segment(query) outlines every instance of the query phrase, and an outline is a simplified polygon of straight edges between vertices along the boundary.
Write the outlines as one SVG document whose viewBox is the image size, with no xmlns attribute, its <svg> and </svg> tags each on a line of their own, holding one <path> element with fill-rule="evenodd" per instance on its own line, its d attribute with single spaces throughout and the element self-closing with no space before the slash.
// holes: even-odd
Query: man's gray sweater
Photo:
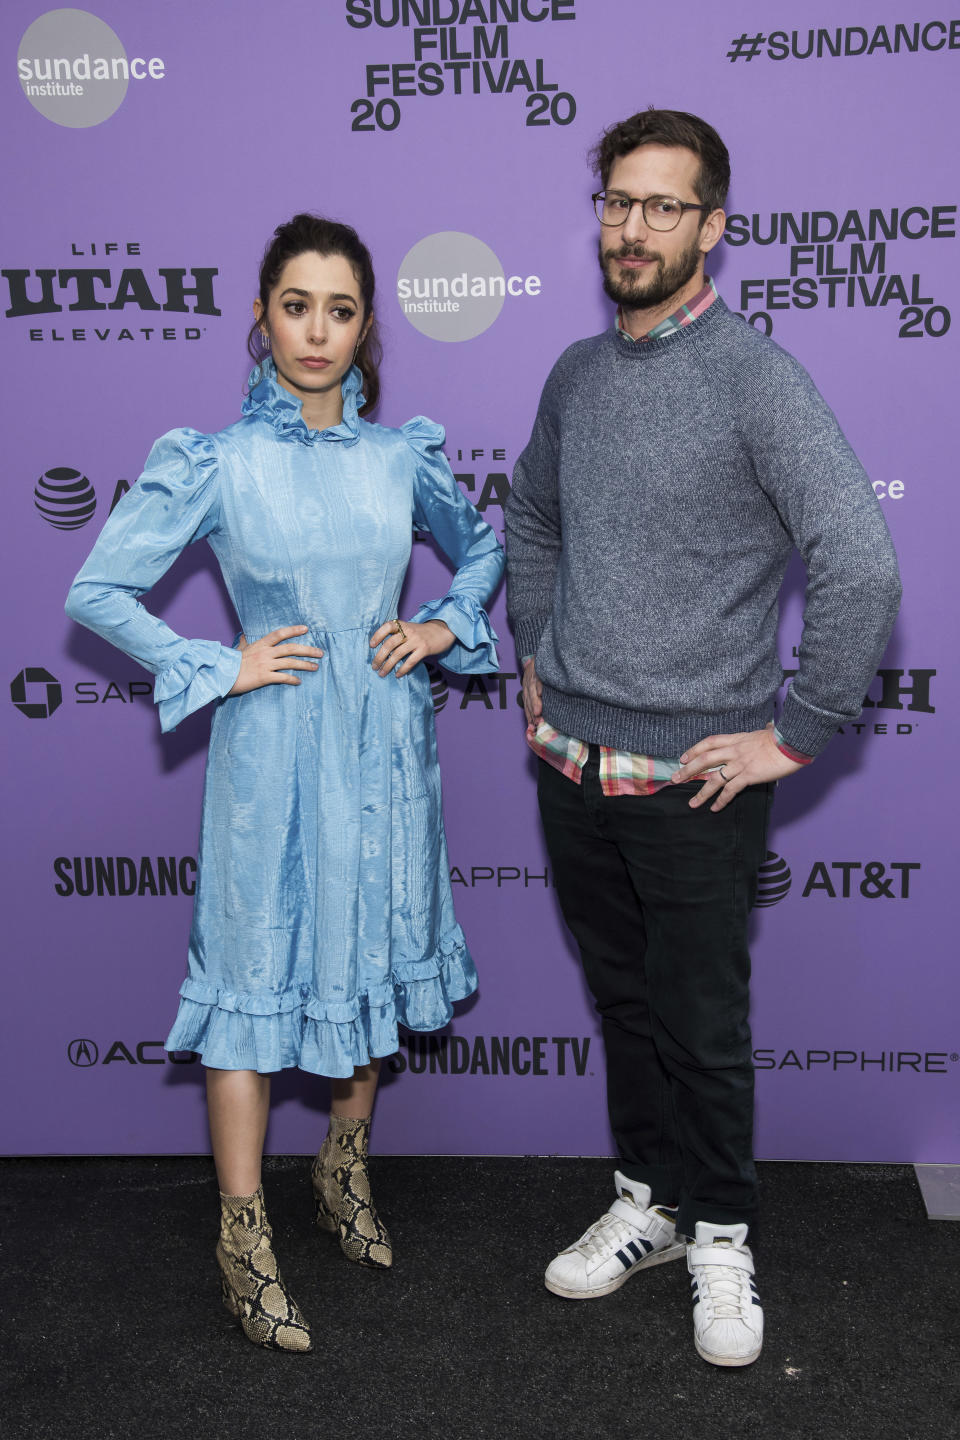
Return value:
<svg viewBox="0 0 960 1440">
<path fill-rule="evenodd" d="M 535 654 L 546 720 L 565 735 L 633 752 L 673 758 L 706 735 L 760 729 L 769 721 L 783 674 L 776 643 L 779 592 L 793 544 L 804 558 L 808 578 L 798 670 L 777 725 L 785 743 L 808 756 L 819 754 L 839 725 L 856 717 L 882 654 L 899 605 L 900 583 L 893 545 L 871 483 L 802 365 L 717 300 L 701 316 L 672 335 L 632 345 L 611 329 L 567 348 L 546 381 L 530 441 L 517 462 L 506 512 L 509 612 L 521 656 Z"/>
</svg>

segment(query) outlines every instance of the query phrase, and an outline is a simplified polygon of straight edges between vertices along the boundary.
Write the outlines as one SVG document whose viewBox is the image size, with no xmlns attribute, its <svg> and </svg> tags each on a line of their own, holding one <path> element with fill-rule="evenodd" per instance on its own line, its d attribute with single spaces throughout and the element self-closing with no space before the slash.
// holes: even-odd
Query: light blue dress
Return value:
<svg viewBox="0 0 960 1440">
<path fill-rule="evenodd" d="M 452 1003 L 476 989 L 476 972 L 452 908 L 429 677 L 423 664 L 401 679 L 376 675 L 368 639 L 376 628 L 396 616 L 414 528 L 430 532 L 457 568 L 448 595 L 420 607 L 413 619 L 442 618 L 457 638 L 440 663 L 459 674 L 496 671 L 495 636 L 482 607 L 503 571 L 502 552 L 494 534 L 462 493 L 442 452 L 444 430 L 421 416 L 394 430 L 359 419 L 361 373 L 354 367 L 343 381 L 343 422 L 322 432 L 307 430 L 299 401 L 278 384 L 269 360 L 235 424 L 214 436 L 179 429 L 158 440 L 139 481 L 117 506 L 70 591 L 66 612 L 153 671 L 162 729 L 216 698 L 204 791 L 198 882 L 186 980 L 167 1049 L 197 1051 L 207 1066 L 268 1072 L 294 1066 L 328 1076 L 350 1076 L 355 1066 L 396 1051 L 398 1022 L 418 1032 L 442 1027 L 452 1016 Z M 216 641 L 183 639 L 137 601 L 159 580 L 187 544 L 203 538 L 213 547 L 246 638 L 252 642 L 282 625 L 306 624 L 303 641 L 325 651 L 316 672 L 299 671 L 300 686 L 274 684 L 230 698 L 242 656 Z"/>
</svg>

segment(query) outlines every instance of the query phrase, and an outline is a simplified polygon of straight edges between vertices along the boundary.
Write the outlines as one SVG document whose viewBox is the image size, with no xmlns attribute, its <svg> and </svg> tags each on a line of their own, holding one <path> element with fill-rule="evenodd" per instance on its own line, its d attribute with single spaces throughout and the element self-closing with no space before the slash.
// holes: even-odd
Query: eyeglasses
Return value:
<svg viewBox="0 0 960 1440">
<path fill-rule="evenodd" d="M 709 206 L 684 202 L 675 197 L 664 195 L 652 195 L 642 199 L 631 197 L 619 191 L 608 191 L 595 193 L 592 198 L 597 218 L 603 226 L 619 227 L 625 224 L 634 206 L 640 206 L 645 224 L 651 229 L 662 232 L 674 230 L 679 224 L 685 212 L 692 210 L 707 211 Z"/>
</svg>

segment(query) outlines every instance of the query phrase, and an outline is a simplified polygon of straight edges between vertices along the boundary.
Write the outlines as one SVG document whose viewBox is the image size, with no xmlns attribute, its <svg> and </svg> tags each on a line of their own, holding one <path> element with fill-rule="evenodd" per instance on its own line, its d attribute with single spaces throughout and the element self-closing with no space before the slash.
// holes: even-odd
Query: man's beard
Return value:
<svg viewBox="0 0 960 1440">
<path fill-rule="evenodd" d="M 662 305 L 677 295 L 696 273 L 702 258 L 698 237 L 667 266 L 662 257 L 640 245 L 621 245 L 618 250 L 605 253 L 601 237 L 598 256 L 603 274 L 604 290 L 611 300 L 623 307 L 648 309 Z M 647 258 L 657 261 L 655 270 L 636 273 L 622 272 L 613 274 L 613 256 Z"/>
</svg>

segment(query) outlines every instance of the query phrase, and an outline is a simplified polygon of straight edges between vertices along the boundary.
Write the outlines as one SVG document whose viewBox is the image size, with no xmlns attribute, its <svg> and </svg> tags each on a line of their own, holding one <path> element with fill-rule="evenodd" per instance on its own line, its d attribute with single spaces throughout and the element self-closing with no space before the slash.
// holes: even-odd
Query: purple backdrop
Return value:
<svg viewBox="0 0 960 1440">
<path fill-rule="evenodd" d="M 134 7 L 104 0 L 93 15 L 7 0 L 0 23 L 6 78 L 0 98 L 10 171 L 2 231 L 7 458 L 3 734 L 9 758 L 4 1062 L 9 1074 L 0 1145 L 5 1153 L 180 1152 L 206 1149 L 201 1066 L 163 1056 L 184 963 L 208 714 L 161 740 L 143 672 L 62 617 L 63 595 L 119 492 L 135 479 L 154 437 L 177 424 L 215 430 L 237 414 L 257 259 L 273 225 L 306 207 L 354 222 L 375 253 L 386 353 L 383 422 L 423 412 L 445 423 L 452 468 L 500 533 L 509 473 L 531 425 L 540 386 L 561 347 L 611 320 L 599 284 L 586 152 L 605 124 L 649 103 L 700 111 L 720 128 L 734 159 L 728 239 L 712 268 L 725 299 L 801 358 L 825 393 L 876 484 L 902 559 L 906 604 L 861 722 L 840 734 L 814 768 L 781 786 L 754 937 L 759 1155 L 772 1158 L 957 1162 L 958 996 L 947 797 L 949 717 L 957 714 L 951 587 L 955 547 L 957 182 L 954 154 L 960 26 L 911 3 L 783 5 L 774 24 L 768 3 L 692 4 L 672 13 L 631 0 L 288 0 Z M 378 1107 L 377 1148 L 392 1152 L 609 1153 L 597 1025 L 547 880 L 502 594 L 494 605 L 503 674 L 482 681 L 436 680 L 435 697 L 457 908 L 481 972 L 481 990 L 440 1040 L 405 1042 Z M 206 547 L 196 547 L 160 586 L 151 603 L 183 633 L 231 639 L 235 623 Z M 277 1081 L 268 1147 L 277 1153 L 315 1149 L 327 1101 L 326 1083 L 289 1072 Z M 504 303 L 467 294 L 454 309 L 403 310 L 400 298 L 461 274 L 495 291 L 502 270 Z M 416 546 L 407 609 L 445 589 L 445 569 L 427 544 Z M 796 573 L 783 606 L 782 657 L 788 669 L 800 634 L 802 575 Z M 87 894 L 85 856 L 120 887 L 143 894 Z"/>
</svg>

